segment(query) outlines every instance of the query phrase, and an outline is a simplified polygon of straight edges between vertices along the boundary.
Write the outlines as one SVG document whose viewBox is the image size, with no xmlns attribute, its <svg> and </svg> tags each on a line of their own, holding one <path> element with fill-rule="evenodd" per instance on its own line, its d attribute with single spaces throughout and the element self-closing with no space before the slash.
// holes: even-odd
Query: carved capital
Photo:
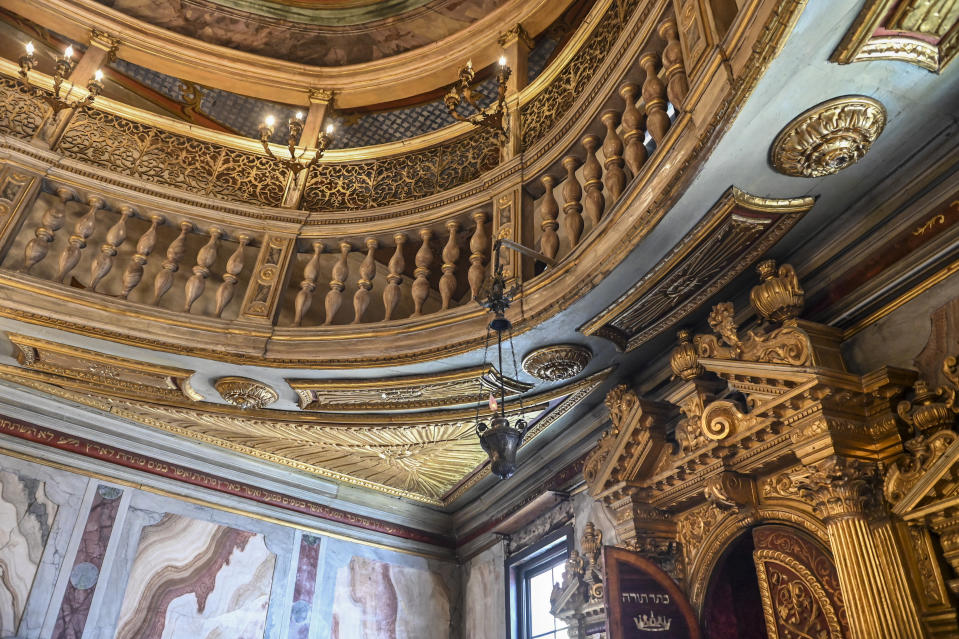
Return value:
<svg viewBox="0 0 959 639">
<path fill-rule="evenodd" d="M 868 516 L 878 503 L 877 496 L 879 474 L 876 465 L 866 461 L 836 456 L 832 456 L 807 467 L 808 473 L 798 480 L 797 485 L 800 495 L 813 506 L 815 512 L 827 522 L 831 519 L 849 516 Z"/>
<path fill-rule="evenodd" d="M 334 99 L 335 93 L 333 89 L 317 88 L 309 88 L 309 102 L 312 104 L 331 104 Z"/>
<path fill-rule="evenodd" d="M 534 48 L 535 44 L 532 38 L 526 30 L 521 24 L 517 24 L 505 32 L 499 37 L 498 42 L 501 47 L 506 47 L 513 42 L 517 40 L 523 43 L 526 48 L 530 50 Z"/>
<path fill-rule="evenodd" d="M 101 49 L 107 52 L 108 58 L 111 62 L 116 60 L 117 56 L 117 52 L 121 43 L 119 38 L 110 35 L 98 29 L 93 28 L 91 32 L 89 40 L 89 45 Z"/>
</svg>

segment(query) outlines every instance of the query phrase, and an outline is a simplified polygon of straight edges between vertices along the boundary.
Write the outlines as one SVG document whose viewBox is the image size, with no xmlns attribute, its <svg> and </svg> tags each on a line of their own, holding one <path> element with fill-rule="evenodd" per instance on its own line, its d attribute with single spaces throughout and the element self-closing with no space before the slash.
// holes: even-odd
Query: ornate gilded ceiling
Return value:
<svg viewBox="0 0 959 639">
<path fill-rule="evenodd" d="M 305 412 L 272 410 L 251 404 L 237 408 L 216 402 L 216 397 L 202 397 L 189 383 L 194 371 L 154 365 L 22 335 L 6 335 L 15 346 L 19 366 L 0 365 L 0 378 L 40 390 L 138 423 L 257 458 L 384 493 L 434 505 L 445 505 L 485 475 L 486 456 L 475 434 L 476 417 L 488 414 L 485 399 L 498 376 L 485 369 L 467 369 L 447 374 L 364 380 L 288 380 L 299 394 Z M 579 403 L 611 373 L 609 369 L 509 402 L 508 415 L 531 423 L 524 446 Z M 277 399 L 276 391 L 256 381 L 225 377 L 216 383 L 217 390 L 231 403 L 244 394 L 271 393 L 270 401 Z M 531 390 L 531 385 L 506 380 L 510 395 Z M 479 395 L 485 397 L 479 409 L 474 407 Z"/>
</svg>

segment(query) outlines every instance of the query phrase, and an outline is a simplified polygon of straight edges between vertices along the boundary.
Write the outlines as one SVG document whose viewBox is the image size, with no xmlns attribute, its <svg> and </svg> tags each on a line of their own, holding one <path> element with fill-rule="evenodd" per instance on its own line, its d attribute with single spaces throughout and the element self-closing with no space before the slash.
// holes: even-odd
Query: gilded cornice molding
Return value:
<svg viewBox="0 0 959 639">
<path fill-rule="evenodd" d="M 521 24 L 534 35 L 548 27 L 566 8 L 568 1 L 538 0 L 531 2 L 515 0 L 490 13 L 461 31 L 435 43 L 381 60 L 338 67 L 313 67 L 264 57 L 202 42 L 132 18 L 93 0 L 8 0 L 6 9 L 28 16 L 37 23 L 79 41 L 86 41 L 91 26 L 108 33 L 121 40 L 119 55 L 122 59 L 196 83 L 281 103 L 307 105 L 309 87 L 320 87 L 336 91 L 340 109 L 379 103 L 385 95 L 398 99 L 424 93 L 456 80 L 460 66 L 471 57 L 478 69 L 494 63 L 500 55 L 498 40 L 504 26 Z M 594 9 L 602 11 L 612 4 L 612 0 L 601 0 Z M 588 28 L 592 25 L 588 18 L 583 25 Z"/>
<path fill-rule="evenodd" d="M 896 60 L 911 63 L 932 72 L 940 72 L 959 53 L 959 15 L 954 0 L 940 0 L 933 2 L 914 0 L 869 0 L 864 5 L 852 26 L 846 33 L 831 57 L 831 61 L 843 64 L 873 60 Z"/>
</svg>

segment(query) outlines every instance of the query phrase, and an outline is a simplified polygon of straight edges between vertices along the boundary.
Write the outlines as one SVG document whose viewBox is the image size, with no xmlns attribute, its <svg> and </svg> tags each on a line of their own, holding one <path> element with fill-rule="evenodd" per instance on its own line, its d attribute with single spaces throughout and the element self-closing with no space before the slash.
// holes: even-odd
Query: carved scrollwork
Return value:
<svg viewBox="0 0 959 639">
<path fill-rule="evenodd" d="M 76 113 L 63 135 L 58 149 L 66 156 L 128 176 L 214 198 L 274 207 L 282 203 L 287 175 L 281 164 L 268 157 L 240 151 L 165 131 L 146 124 L 134 122 L 109 113 L 86 107 Z"/>
<path fill-rule="evenodd" d="M 260 409 L 278 400 L 278 394 L 274 389 L 267 385 L 252 379 L 237 377 L 224 377 L 216 381 L 215 386 L 218 393 L 229 403 L 244 409 Z"/>
<path fill-rule="evenodd" d="M 766 333 L 750 329 L 742 338 L 734 318 L 734 308 L 731 302 L 716 304 L 708 318 L 709 325 L 717 335 L 697 335 L 694 340 L 699 357 L 787 364 L 795 366 L 807 365 L 811 362 L 812 350 L 808 336 L 801 330 L 793 326 L 783 326 Z"/>
<path fill-rule="evenodd" d="M 917 484 L 933 464 L 937 462 L 944 452 L 959 440 L 959 434 L 949 430 L 941 430 L 931 435 L 921 435 L 905 442 L 906 454 L 894 463 L 886 477 L 883 490 L 885 497 L 890 504 L 896 504 Z"/>
<path fill-rule="evenodd" d="M 523 147 L 528 148 L 545 135 L 552 127 L 571 107 L 593 77 L 622 31 L 625 23 L 622 17 L 631 15 L 638 4 L 637 0 L 626 0 L 612 4 L 586 42 L 548 87 L 522 108 L 521 114 Z"/>
<path fill-rule="evenodd" d="M 639 400 L 635 392 L 625 385 L 621 384 L 611 389 L 607 395 L 605 401 L 613 427 L 614 434 L 618 434 L 619 431 L 625 424 L 626 419 L 639 403 Z"/>
<path fill-rule="evenodd" d="M 481 129 L 445 144 L 402 155 L 352 163 L 318 163 L 309 170 L 303 200 L 303 209 L 318 212 L 344 210 L 359 210 L 386 206 L 426 197 L 465 184 L 478 178 L 483 173 L 497 166 L 500 152 L 495 130 Z"/>
<path fill-rule="evenodd" d="M 31 94 L 12 78 L 0 77 L 0 131 L 7 133 L 20 138 L 28 139 L 34 135 L 40 127 L 44 119 L 46 108 L 41 100 Z"/>
</svg>

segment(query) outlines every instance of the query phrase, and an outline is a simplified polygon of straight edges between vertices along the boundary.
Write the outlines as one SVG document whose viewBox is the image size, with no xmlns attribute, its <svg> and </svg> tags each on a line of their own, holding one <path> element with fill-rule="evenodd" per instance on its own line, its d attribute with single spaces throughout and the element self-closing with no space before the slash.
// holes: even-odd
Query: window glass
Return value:
<svg viewBox="0 0 959 639">
<path fill-rule="evenodd" d="M 559 556 L 553 562 L 526 576 L 527 582 L 529 621 L 529 639 L 568 639 L 565 623 L 550 614 L 550 597 L 554 583 L 561 583 L 565 556 Z"/>
</svg>

